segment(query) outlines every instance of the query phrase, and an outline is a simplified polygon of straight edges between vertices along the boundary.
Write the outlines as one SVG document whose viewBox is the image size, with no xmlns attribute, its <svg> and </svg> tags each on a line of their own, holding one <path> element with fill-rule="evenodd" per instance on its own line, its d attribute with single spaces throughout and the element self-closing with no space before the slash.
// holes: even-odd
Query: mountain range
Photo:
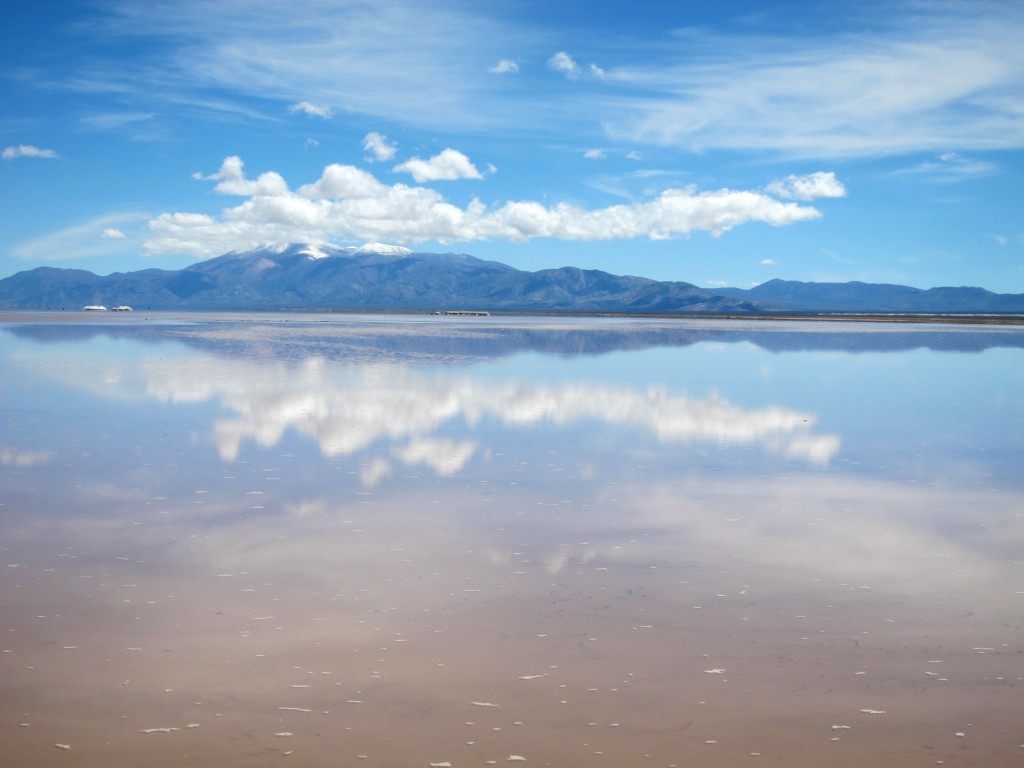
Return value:
<svg viewBox="0 0 1024 768">
<path fill-rule="evenodd" d="M 664 281 L 568 267 L 530 272 L 463 254 L 418 253 L 402 247 L 374 244 L 348 248 L 321 244 L 267 244 L 248 251 L 235 251 L 177 270 L 150 269 L 100 276 L 84 270 L 41 267 L 0 279 L 0 309 L 78 309 L 88 305 L 127 305 L 138 309 L 187 310 L 320 309 L 441 310 L 445 309 L 663 313 L 686 312 L 744 314 L 792 312 L 1024 313 L 1024 294 L 997 294 L 978 288 L 936 288 L 925 290 L 904 286 L 861 283 L 812 283 L 772 280 L 750 289 L 727 288 L 707 290 L 685 282 Z"/>
</svg>

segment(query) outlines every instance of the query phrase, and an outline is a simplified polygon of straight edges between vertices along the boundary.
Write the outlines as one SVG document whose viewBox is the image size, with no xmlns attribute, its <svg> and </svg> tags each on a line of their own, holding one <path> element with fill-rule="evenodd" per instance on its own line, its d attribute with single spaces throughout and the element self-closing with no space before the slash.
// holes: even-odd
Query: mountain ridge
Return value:
<svg viewBox="0 0 1024 768">
<path fill-rule="evenodd" d="M 456 253 L 418 253 L 406 248 L 378 243 L 346 247 L 322 243 L 264 243 L 250 250 L 232 251 L 179 270 L 147 269 L 100 276 L 85 270 L 43 266 L 0 279 L 0 309 L 77 309 L 89 305 L 129 305 L 139 309 L 183 310 L 322 309 L 434 310 L 439 309 L 663 313 L 674 312 L 755 314 L 786 312 L 1024 313 L 1024 294 L 999 294 L 971 287 L 919 289 L 908 286 L 862 283 L 812 283 L 775 279 L 749 289 L 730 288 L 704 289 L 683 281 L 665 281 L 568 266 L 528 272 L 502 263 Z"/>
<path fill-rule="evenodd" d="M 947 286 L 922 289 L 904 285 L 853 281 L 843 283 L 829 282 L 808 282 L 774 279 L 749 289 L 725 288 L 715 290 L 721 295 L 756 301 L 770 311 L 796 311 L 900 312 L 911 313 L 917 312 L 1016 313 L 1024 311 L 1024 294 L 998 294 L 981 288 L 964 286 L 957 287 Z"/>
</svg>

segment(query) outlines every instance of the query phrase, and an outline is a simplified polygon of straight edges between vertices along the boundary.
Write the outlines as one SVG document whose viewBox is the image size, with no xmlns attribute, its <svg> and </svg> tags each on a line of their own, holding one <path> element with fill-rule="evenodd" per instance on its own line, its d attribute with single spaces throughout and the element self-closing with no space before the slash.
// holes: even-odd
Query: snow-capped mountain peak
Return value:
<svg viewBox="0 0 1024 768">
<path fill-rule="evenodd" d="M 377 242 L 373 242 L 356 247 L 350 251 L 354 254 L 374 254 L 383 255 L 402 256 L 412 254 L 412 250 L 401 246 L 385 244 Z"/>
<path fill-rule="evenodd" d="M 285 254 L 302 255 L 311 260 L 317 260 L 333 257 L 348 257 L 360 255 L 375 255 L 399 257 L 413 254 L 412 250 L 401 246 L 372 242 L 357 246 L 339 246 L 324 242 L 265 242 L 248 251 L 232 251 L 231 255 L 257 255 L 267 257 L 281 256 Z"/>
</svg>

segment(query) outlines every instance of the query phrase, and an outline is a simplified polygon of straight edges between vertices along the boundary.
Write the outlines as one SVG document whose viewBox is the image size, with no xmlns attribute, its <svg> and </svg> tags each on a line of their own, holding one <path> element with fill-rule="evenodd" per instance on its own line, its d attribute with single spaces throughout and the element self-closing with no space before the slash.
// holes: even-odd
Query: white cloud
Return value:
<svg viewBox="0 0 1024 768">
<path fill-rule="evenodd" d="M 22 260 L 50 262 L 137 252 L 140 239 L 138 232 L 140 225 L 151 217 L 140 213 L 117 213 L 102 215 L 86 222 L 70 226 L 49 234 L 19 244 L 11 248 L 11 255 Z M 126 231 L 135 233 L 125 238 L 114 238 L 104 235 L 105 231 Z"/>
<path fill-rule="evenodd" d="M 519 65 L 515 60 L 503 59 L 496 65 L 488 70 L 489 72 L 494 74 L 517 73 L 519 70 Z"/>
<path fill-rule="evenodd" d="M 812 174 L 802 175 L 790 175 L 783 179 L 774 181 L 767 185 L 766 190 L 770 193 L 781 198 L 807 201 L 822 198 L 838 198 L 845 197 L 846 193 L 845 187 L 835 176 L 834 172 L 817 172 Z"/>
<path fill-rule="evenodd" d="M 815 38 L 776 36 L 692 35 L 686 39 L 686 57 L 652 56 L 646 64 L 615 69 L 616 86 L 628 89 L 607 125 L 613 136 L 702 151 L 714 149 L 770 151 L 796 157 L 879 156 L 910 152 L 1024 147 L 1024 113 L 1019 93 L 1024 92 L 1024 13 L 1020 4 L 1006 3 L 909 3 L 873 29 L 856 34 L 827 34 Z"/>
<path fill-rule="evenodd" d="M 974 159 L 957 152 L 946 152 L 938 155 L 935 159 L 923 162 L 913 166 L 895 171 L 895 175 L 921 176 L 937 182 L 953 183 L 973 178 L 992 175 L 999 170 L 995 164 L 988 161 Z"/>
<path fill-rule="evenodd" d="M 480 108 L 495 83 L 487 70 L 494 62 L 494 51 L 515 50 L 532 32 L 476 3 L 425 3 L 414 0 L 313 0 L 296 4 L 285 13 L 277 0 L 244 0 L 212 3 L 207 0 L 177 0 L 172 3 L 126 0 L 100 8 L 103 35 L 147 40 L 154 43 L 139 51 L 128 69 L 119 58 L 97 59 L 70 84 L 81 91 L 113 93 L 139 101 L 159 100 L 203 112 L 246 109 L 250 99 L 275 100 L 314 117 L 326 117 L 327 104 L 348 114 L 367 115 L 422 126 L 491 126 L 499 121 L 499 102 L 492 101 Z M 455 44 L 465 40 L 488 40 L 488 46 Z M 274 115 L 258 115 L 258 119 L 274 120 Z"/>
<path fill-rule="evenodd" d="M 204 180 L 215 180 L 220 181 L 214 190 L 223 194 L 246 196 L 273 196 L 286 195 L 288 191 L 287 185 L 283 178 L 275 172 L 269 172 L 262 174 L 255 180 L 249 180 L 244 177 L 244 164 L 240 157 L 230 156 L 224 160 L 220 169 L 217 173 L 206 176 L 197 173 L 193 174 L 193 178 Z"/>
<path fill-rule="evenodd" d="M 767 266 L 773 266 L 777 264 L 776 260 L 769 258 L 765 258 L 760 260 L 759 264 Z"/>
<path fill-rule="evenodd" d="M 596 77 L 599 70 L 616 89 L 595 99 L 581 92 L 571 109 L 535 89 L 494 89 L 495 50 L 546 57 L 550 30 L 518 25 L 486 4 L 356 0 L 308 2 L 285 17 L 273 0 L 212 3 L 202 0 L 163 3 L 123 0 L 104 5 L 104 32 L 154 40 L 130 69 L 117 59 L 94 62 L 68 86 L 84 91 L 109 93 L 204 111 L 254 113 L 249 97 L 294 103 L 331 104 L 346 111 L 433 129 L 518 128 L 528 108 L 532 126 L 545 125 L 557 132 L 602 125 L 612 137 L 691 150 L 748 150 L 804 157 L 874 156 L 910 153 L 1024 148 L 1024 51 L 1024 6 L 1006 0 L 930 2 L 908 0 L 838 17 L 812 35 L 763 25 L 748 34 L 709 29 L 652 36 L 630 43 L 628 34 L 601 41 L 602 59 L 610 66 L 582 69 L 565 50 L 554 54 L 548 64 L 563 75 Z M 452 45 L 452 40 L 487 39 L 488 46 Z"/>
<path fill-rule="evenodd" d="M 447 148 L 438 154 L 426 160 L 415 157 L 394 167 L 394 171 L 410 173 L 417 182 L 424 182 L 440 180 L 483 179 L 482 175 L 467 156 L 457 150 Z"/>
<path fill-rule="evenodd" d="M 592 76 L 601 79 L 606 79 L 606 73 L 604 69 L 595 64 L 589 64 L 589 70 Z"/>
<path fill-rule="evenodd" d="M 387 161 L 392 159 L 397 151 L 397 144 L 389 140 L 387 136 L 377 132 L 371 132 L 364 137 L 363 144 L 363 149 L 371 153 L 370 161 Z"/>
<path fill-rule="evenodd" d="M 110 239 L 123 239 L 127 237 L 125 233 L 119 229 L 115 228 L 104 228 L 100 234 L 100 237 Z"/>
<path fill-rule="evenodd" d="M 606 155 L 605 150 L 601 149 L 589 149 L 584 152 L 584 157 L 588 159 L 603 159 Z"/>
<path fill-rule="evenodd" d="M 642 159 L 642 154 L 638 151 L 634 150 L 627 153 L 626 156 L 627 159 L 638 160 Z"/>
<path fill-rule="evenodd" d="M 8 146 L 0 154 L 4 160 L 11 160 L 20 157 L 30 157 L 52 159 L 58 158 L 56 150 L 40 148 L 32 145 L 19 145 L 17 146 Z"/>
<path fill-rule="evenodd" d="M 252 181 L 244 177 L 242 160 L 229 156 L 216 174 L 199 178 L 217 181 L 216 192 L 249 198 L 217 217 L 196 213 L 165 213 L 149 221 L 151 236 L 145 247 L 153 253 L 178 253 L 206 257 L 267 241 L 350 240 L 394 242 L 412 244 L 426 241 L 465 242 L 484 240 L 523 241 L 540 238 L 586 241 L 641 238 L 664 239 L 702 231 L 717 236 L 745 223 L 756 222 L 779 226 L 820 218 L 821 213 L 815 208 L 775 199 L 762 192 L 726 189 L 699 191 L 694 187 L 670 188 L 647 200 L 593 210 L 561 202 L 552 206 L 526 199 L 489 207 L 475 199 L 462 208 L 446 201 L 438 191 L 425 187 L 382 183 L 371 174 L 353 166 L 334 164 L 326 167 L 319 180 L 291 191 L 281 175 L 268 171 Z M 433 179 L 446 167 L 440 155 L 414 168 Z M 459 159 L 446 172 L 466 171 Z"/>
<path fill-rule="evenodd" d="M 87 115 L 80 118 L 79 122 L 84 126 L 94 130 L 107 131 L 120 129 L 132 125 L 151 122 L 156 118 L 156 114 L 152 112 L 106 112 Z"/>
<path fill-rule="evenodd" d="M 564 75 L 571 80 L 578 80 L 581 74 L 579 66 L 568 53 L 561 51 L 551 56 L 548 61 L 548 66 L 555 71 Z"/>
<path fill-rule="evenodd" d="M 303 101 L 290 105 L 288 109 L 289 113 L 302 113 L 310 117 L 330 118 L 333 114 L 333 110 L 327 105 L 312 103 L 308 101 Z"/>
</svg>

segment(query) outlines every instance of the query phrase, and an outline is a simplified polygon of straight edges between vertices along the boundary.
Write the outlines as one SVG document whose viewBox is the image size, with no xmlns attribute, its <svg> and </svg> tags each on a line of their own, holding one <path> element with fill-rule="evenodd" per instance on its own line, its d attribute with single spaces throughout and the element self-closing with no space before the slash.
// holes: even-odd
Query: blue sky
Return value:
<svg viewBox="0 0 1024 768">
<path fill-rule="evenodd" d="M 975 285 L 999 292 L 1024 293 L 1024 2 L 671 2 L 295 0 L 133 0 L 85 2 L 39 1 L 4 10 L 0 49 L 0 277 L 43 265 L 87 269 L 102 274 L 153 267 L 172 268 L 267 241 L 387 242 L 427 251 L 458 251 L 532 270 L 570 265 L 693 283 L 747 287 L 769 279 L 890 282 L 919 286 Z"/>
</svg>

